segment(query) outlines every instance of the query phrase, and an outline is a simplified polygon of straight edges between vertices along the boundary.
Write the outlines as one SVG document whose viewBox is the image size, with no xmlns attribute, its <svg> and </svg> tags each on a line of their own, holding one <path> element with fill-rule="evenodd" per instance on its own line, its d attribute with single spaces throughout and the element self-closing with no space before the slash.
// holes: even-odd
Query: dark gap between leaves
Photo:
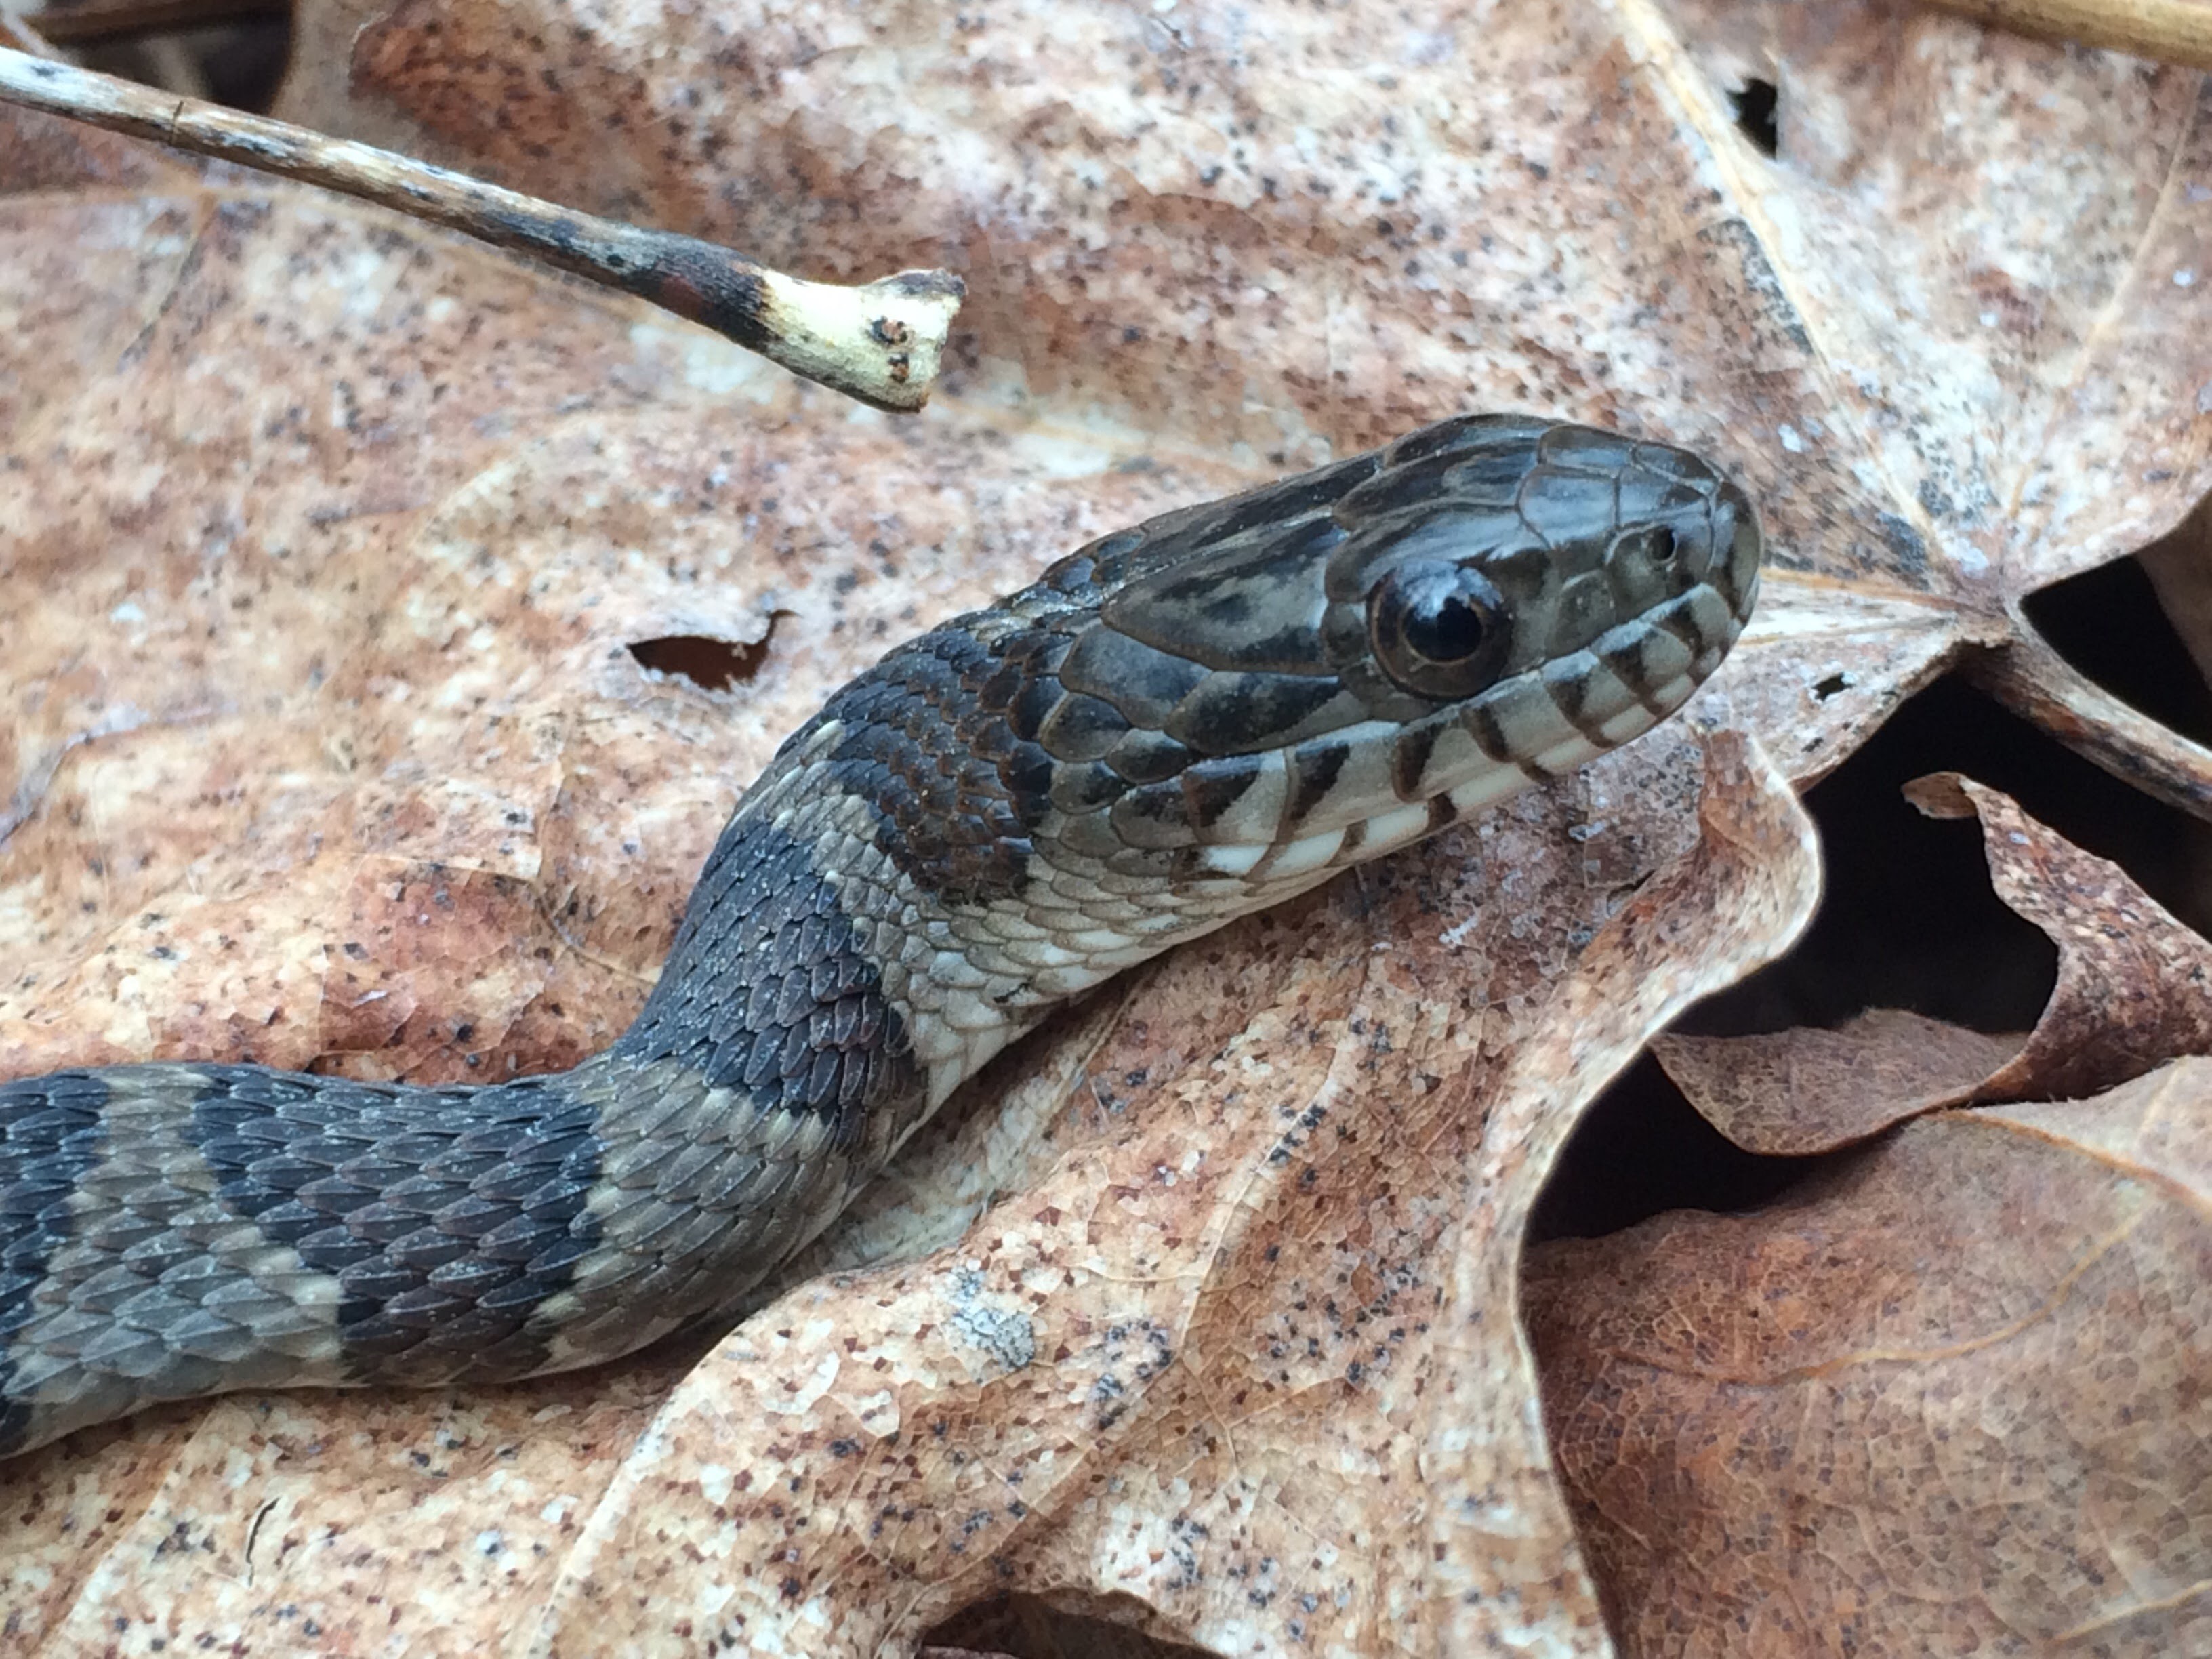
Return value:
<svg viewBox="0 0 2212 1659">
<path fill-rule="evenodd" d="M 924 1653 L 934 1649 L 1017 1659 L 1211 1659 L 1211 1650 L 1152 1638 L 1128 1626 L 1055 1608 L 1040 1596 L 1008 1593 L 969 1605 L 924 1633 L 920 1644 Z M 1249 1595 L 1273 1597 L 1274 1586 L 1255 1584 L 1247 1589 Z M 1133 1620 L 1151 1610 L 1131 1597 Z"/>
<path fill-rule="evenodd" d="M 769 634 L 756 643 L 734 642 L 705 635 L 672 635 L 634 642 L 627 647 L 641 665 L 655 672 L 684 678 L 708 690 L 720 691 L 752 680 L 766 660 L 774 631 L 772 620 Z"/>
<path fill-rule="evenodd" d="M 1775 158 L 1778 151 L 1778 126 L 1777 118 L 1778 88 L 1775 83 L 1760 77 L 1747 78 L 1742 87 L 1728 92 L 1739 131 L 1766 157 Z"/>
<path fill-rule="evenodd" d="M 2030 620 L 2049 644 L 2075 668 L 2125 703 L 2199 744 L 2212 744 L 2212 693 L 2167 618 L 2141 564 L 2131 556 L 2113 562 L 2031 594 L 2024 605 Z"/>
<path fill-rule="evenodd" d="M 1759 1156 L 1737 1147 L 1700 1115 L 1649 1052 L 1642 1055 L 1593 1103 L 1567 1141 L 1531 1215 L 1524 1241 L 1531 1246 L 1562 1237 L 1597 1237 L 1622 1230 L 1663 1212 L 1682 1208 L 1736 1213 L 1763 1208 L 1805 1177 L 1821 1158 Z"/>
<path fill-rule="evenodd" d="M 139 10 L 71 19 L 61 12 L 39 14 L 25 20 L 36 27 L 49 20 L 58 23 L 83 66 L 185 96 L 193 96 L 252 112 L 269 112 L 291 55 L 292 23 L 288 9 L 254 0 L 163 3 L 152 0 Z"/>
<path fill-rule="evenodd" d="M 1786 957 L 1688 1012 L 1676 1029 L 1708 1035 L 1741 1035 L 1803 1025 L 1832 1027 L 1868 1007 L 1900 1007 L 1988 1032 L 2024 1031 L 2034 1024 L 2056 977 L 2056 946 L 1991 891 L 1978 823 L 1923 818 L 1899 793 L 1901 784 L 1931 771 L 1958 770 L 2014 796 L 2027 811 L 2089 851 L 2118 863 L 2160 903 L 2201 932 L 2212 924 L 2212 831 L 2112 778 L 1955 679 L 1947 678 L 1908 702 L 1878 733 L 1805 798 L 1820 831 L 1828 879 L 1820 908 L 1806 935 Z M 1705 1123 L 1648 1055 L 1604 1091 L 1576 1127 L 1531 1220 L 1528 1241 L 1609 1234 L 1671 1209 L 1735 1211 L 1769 1204 L 1826 1160 L 1759 1158 L 1739 1150 Z"/>
</svg>

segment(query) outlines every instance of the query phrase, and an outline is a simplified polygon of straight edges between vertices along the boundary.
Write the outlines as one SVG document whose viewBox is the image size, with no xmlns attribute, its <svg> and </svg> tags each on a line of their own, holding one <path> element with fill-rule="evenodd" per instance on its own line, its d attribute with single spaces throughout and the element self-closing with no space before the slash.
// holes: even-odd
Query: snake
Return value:
<svg viewBox="0 0 2212 1659">
<path fill-rule="evenodd" d="M 896 646 L 792 733 L 739 800 L 697 878 L 664 969 L 632 1025 L 571 1070 L 472 1086 L 368 1082 L 241 1063 L 151 1063 L 61 1071 L 0 1084 L 0 1457 L 162 1401 L 247 1389 L 496 1383 L 608 1361 L 703 1320 L 733 1318 L 763 1280 L 820 1232 L 957 1087 L 1051 1009 L 1139 962 L 1440 831 L 1640 735 L 1680 707 L 1727 655 L 1756 601 L 1763 533 L 1745 490 L 1692 450 L 1566 422 L 1496 413 L 1447 419 L 1372 451 L 1092 540 L 1012 595 Z"/>
</svg>

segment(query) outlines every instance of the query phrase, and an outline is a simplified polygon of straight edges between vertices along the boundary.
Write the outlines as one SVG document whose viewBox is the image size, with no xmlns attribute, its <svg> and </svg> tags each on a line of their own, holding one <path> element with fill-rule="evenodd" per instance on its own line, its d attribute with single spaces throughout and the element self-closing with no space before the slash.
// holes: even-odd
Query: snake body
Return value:
<svg viewBox="0 0 2212 1659">
<path fill-rule="evenodd" d="M 1645 731 L 1682 703 L 1729 650 L 1754 603 L 1761 536 L 1745 495 L 1689 452 L 1572 425 L 1474 416 L 1233 498 L 1174 513 L 1090 544 L 996 606 L 958 617 L 890 652 L 790 737 L 738 805 L 700 875 L 665 971 L 636 1022 L 610 1048 L 565 1073 L 471 1088 L 368 1084 L 238 1064 L 156 1064 L 64 1072 L 0 1085 L 0 1456 L 158 1401 L 243 1389 L 507 1380 L 605 1360 L 734 1304 L 823 1227 L 959 1083 L 1054 1005 L 1136 962 L 1443 828 Z"/>
</svg>

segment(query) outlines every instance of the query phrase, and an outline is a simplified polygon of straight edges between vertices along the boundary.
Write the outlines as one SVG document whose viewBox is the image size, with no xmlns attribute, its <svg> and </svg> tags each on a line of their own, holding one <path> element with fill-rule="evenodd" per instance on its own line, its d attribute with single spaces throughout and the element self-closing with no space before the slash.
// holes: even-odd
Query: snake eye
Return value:
<svg viewBox="0 0 2212 1659">
<path fill-rule="evenodd" d="M 1377 662 L 1390 679 L 1406 690 L 1432 699 L 1454 699 L 1474 695 L 1494 679 L 1510 645 L 1510 625 L 1498 590 L 1477 570 L 1461 565 L 1425 562 L 1409 564 L 1390 573 L 1375 590 L 1369 605 L 1369 633 Z"/>
</svg>

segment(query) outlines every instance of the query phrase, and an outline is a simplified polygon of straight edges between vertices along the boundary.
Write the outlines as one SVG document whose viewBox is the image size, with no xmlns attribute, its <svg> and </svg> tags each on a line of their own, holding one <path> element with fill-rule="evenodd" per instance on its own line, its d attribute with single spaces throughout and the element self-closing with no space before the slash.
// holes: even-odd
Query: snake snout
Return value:
<svg viewBox="0 0 2212 1659">
<path fill-rule="evenodd" d="M 1739 629 L 1748 621 L 1758 597 L 1765 538 L 1755 510 L 1747 494 L 1732 482 L 1723 481 L 1715 500 L 1716 528 L 1724 533 L 1717 541 L 1727 550 L 1725 557 L 1717 561 L 1711 579 L 1729 605 Z"/>
</svg>

